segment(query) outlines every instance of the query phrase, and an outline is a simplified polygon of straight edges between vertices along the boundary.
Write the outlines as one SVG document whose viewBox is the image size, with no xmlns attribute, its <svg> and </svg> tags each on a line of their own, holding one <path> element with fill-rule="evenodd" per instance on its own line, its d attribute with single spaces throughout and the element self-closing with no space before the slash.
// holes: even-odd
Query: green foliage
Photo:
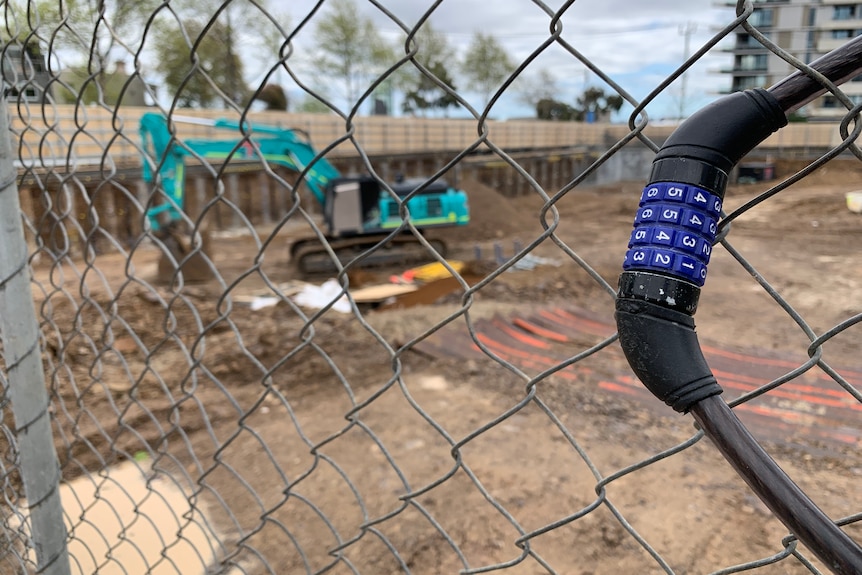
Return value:
<svg viewBox="0 0 862 575">
<path fill-rule="evenodd" d="M 506 51 L 493 35 L 476 32 L 473 38 L 461 66 L 461 70 L 469 82 L 469 87 L 481 93 L 486 103 L 490 100 L 491 96 L 514 70 L 515 66 Z"/>
<path fill-rule="evenodd" d="M 165 84 L 180 107 L 211 107 L 223 99 L 222 92 L 238 105 L 248 100 L 248 90 L 243 81 L 243 62 L 231 48 L 233 39 L 231 29 L 219 21 L 214 22 L 204 31 L 204 24 L 193 19 L 185 23 L 185 30 L 190 39 L 191 45 L 176 27 L 159 26 L 155 35 L 155 49 Z"/>
<path fill-rule="evenodd" d="M 536 115 L 538 119 L 557 121 L 570 121 L 583 119 L 583 113 L 577 110 L 570 105 L 550 98 L 542 98 L 535 104 L 536 108 Z"/>
<path fill-rule="evenodd" d="M 419 74 L 418 81 L 414 87 L 405 91 L 402 109 L 407 114 L 415 114 L 434 109 L 444 110 L 451 106 L 458 106 L 458 101 L 453 94 L 443 89 L 429 77 L 423 74 Z M 435 62 L 429 65 L 429 72 L 451 89 L 455 90 L 454 83 L 444 65 L 440 62 Z"/>
<path fill-rule="evenodd" d="M 61 75 L 62 86 L 55 86 L 54 95 L 58 102 L 72 104 L 79 100 L 87 105 L 98 101 L 100 92 L 98 84 L 98 75 L 89 73 L 86 66 L 75 66 L 64 70 Z"/>
<path fill-rule="evenodd" d="M 245 75 L 250 69 L 251 75 L 264 78 L 263 82 L 270 82 L 274 68 L 278 67 L 279 50 L 289 33 L 287 26 L 289 19 L 265 0 L 233 0 L 229 3 L 221 0 L 171 0 L 172 13 L 163 9 L 156 21 L 156 33 L 150 45 L 157 54 L 158 70 L 171 94 L 176 94 L 179 105 L 203 107 L 241 105 L 247 104 L 256 88 L 250 90 Z M 286 110 L 287 102 L 286 97 L 281 101 L 278 95 L 268 91 L 266 95 L 268 106 Z M 183 40 L 183 26 L 189 39 Z"/>
<path fill-rule="evenodd" d="M 324 13 L 325 17 L 319 21 L 315 30 L 315 38 L 319 52 L 314 59 L 314 65 L 319 72 L 341 84 L 342 94 L 350 106 L 354 105 L 361 94 L 386 67 L 395 61 L 394 51 L 379 34 L 370 18 L 361 15 L 357 6 L 353 0 L 334 0 L 325 4 L 329 9 Z"/>
<path fill-rule="evenodd" d="M 123 49 L 127 54 L 135 52 L 140 46 L 143 24 L 162 3 L 160 0 L 66 0 L 62 2 L 47 0 L 7 2 L 5 30 L 8 35 L 21 37 L 33 33 L 51 43 L 57 53 L 61 49 L 79 57 L 80 64 L 86 64 L 90 71 L 99 74 L 106 72 L 108 58 L 114 49 Z M 76 64 L 70 62 L 64 62 L 68 68 Z"/>
<path fill-rule="evenodd" d="M 513 85 L 513 89 L 521 103 L 527 106 L 538 108 L 539 103 L 543 101 L 552 101 L 559 97 L 560 92 L 557 79 L 551 71 L 546 68 L 542 68 L 535 72 L 522 74 L 518 77 Z M 547 103 L 543 106 L 547 107 Z"/>
<path fill-rule="evenodd" d="M 261 90 L 253 99 L 265 103 L 267 110 L 275 110 L 286 111 L 288 108 L 288 100 L 287 95 L 282 87 L 276 84 L 266 84 Z"/>
<path fill-rule="evenodd" d="M 578 97 L 575 107 L 580 115 L 579 120 L 585 119 L 588 113 L 592 112 L 596 119 L 608 114 L 613 111 L 618 111 L 622 106 L 624 102 L 623 98 L 617 94 L 610 95 L 605 93 L 603 89 L 598 87 L 591 87 L 586 89 L 582 95 Z"/>
<path fill-rule="evenodd" d="M 301 101 L 297 107 L 297 111 L 303 113 L 326 114 L 332 113 L 332 110 L 323 102 L 317 98 L 308 95 Z"/>
<path fill-rule="evenodd" d="M 401 106 L 404 113 L 415 114 L 436 109 L 445 110 L 451 106 L 458 106 L 458 101 L 450 91 L 457 90 L 446 63 L 455 62 L 455 52 L 449 45 L 445 37 L 433 29 L 429 21 L 417 31 L 412 45 L 416 50 L 413 60 L 419 65 L 425 68 L 440 82 L 450 89 L 446 91 L 415 65 L 407 64 L 399 71 L 399 84 L 404 92 L 405 99 Z"/>
<path fill-rule="evenodd" d="M 599 87 L 589 87 L 577 99 L 574 106 L 556 100 L 552 98 L 542 98 L 536 104 L 536 115 L 538 119 L 561 121 L 585 121 L 590 113 L 597 120 L 601 120 L 612 112 L 620 109 L 624 101 L 620 95 L 608 95 Z"/>
<path fill-rule="evenodd" d="M 279 49 L 290 31 L 288 25 L 290 18 L 280 11 L 281 3 L 264 0 L 232 0 L 228 2 L 221 0 L 171 0 L 170 5 L 184 22 L 205 22 L 214 17 L 227 34 L 221 36 L 220 40 L 225 42 L 225 54 L 244 57 L 243 70 L 254 76 L 266 75 L 274 66 L 278 66 Z M 231 99 L 238 102 L 245 91 L 240 89 L 237 93 L 229 94 Z M 244 82 L 241 77 L 231 83 L 236 86 Z"/>
</svg>

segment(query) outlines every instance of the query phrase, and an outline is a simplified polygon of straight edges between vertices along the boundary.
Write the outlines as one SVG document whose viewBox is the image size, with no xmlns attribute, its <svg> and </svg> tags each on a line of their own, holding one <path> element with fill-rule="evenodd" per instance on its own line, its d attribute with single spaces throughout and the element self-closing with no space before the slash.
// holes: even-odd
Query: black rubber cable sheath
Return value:
<svg viewBox="0 0 862 575">
<path fill-rule="evenodd" d="M 717 448 L 759 498 L 801 542 L 805 545 L 836 575 L 859 575 L 862 571 L 862 550 L 857 543 L 839 528 L 789 477 L 752 436 L 727 404 L 718 396 L 712 396 L 699 402 L 691 408 L 690 412 Z"/>
<path fill-rule="evenodd" d="M 862 575 L 862 548 L 836 525 L 789 477 L 759 444 L 724 401 L 718 395 L 704 399 L 691 406 L 689 411 L 718 449 L 753 491 L 796 537 L 812 551 L 836 575 Z M 839 84 L 862 73 L 862 34 L 859 37 L 812 63 L 812 67 L 834 83 Z M 791 113 L 827 91 L 821 84 L 799 70 L 766 90 L 774 97 L 786 114 Z"/>
<path fill-rule="evenodd" d="M 697 342 L 692 319 L 701 288 L 676 275 L 630 263 L 627 255 L 628 271 L 622 272 L 616 313 L 620 343 L 632 368 L 647 388 L 677 411 L 690 412 L 713 443 L 755 493 L 792 533 L 836 575 L 862 574 L 862 548 L 811 501 L 750 434 L 727 404 L 718 395 L 722 391 L 707 365 Z M 722 198 L 730 168 L 770 134 L 786 124 L 786 116 L 828 90 L 821 82 L 800 70 L 766 90 L 752 90 L 728 96 L 693 115 L 674 132 L 656 156 L 649 184 L 674 181 L 669 186 L 693 186 Z M 836 85 L 862 72 L 862 35 L 812 63 L 811 67 Z M 635 225 L 656 233 L 662 230 L 639 224 L 648 205 L 639 210 Z M 661 257 L 667 252 L 658 244 L 650 244 Z M 641 203 L 650 201 L 647 188 Z M 660 207 L 674 211 L 669 204 L 655 204 Z"/>
<path fill-rule="evenodd" d="M 837 85 L 849 80 L 862 73 L 862 35 L 860 35 L 810 64 L 815 70 Z M 826 88 L 818 81 L 802 71 L 798 71 L 776 83 L 767 90 L 778 102 L 785 113 L 789 115 L 817 97 L 827 92 Z"/>
</svg>

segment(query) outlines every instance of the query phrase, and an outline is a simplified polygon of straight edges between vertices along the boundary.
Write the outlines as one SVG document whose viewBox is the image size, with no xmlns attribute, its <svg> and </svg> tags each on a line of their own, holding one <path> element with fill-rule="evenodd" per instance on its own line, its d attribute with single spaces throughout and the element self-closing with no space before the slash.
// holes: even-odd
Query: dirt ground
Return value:
<svg viewBox="0 0 862 575">
<path fill-rule="evenodd" d="M 451 319 L 446 329 L 467 332 L 481 318 L 510 317 L 550 306 L 563 306 L 613 324 L 613 292 L 642 183 L 576 188 L 559 199 L 543 220 L 555 233 L 543 238 L 542 199 L 536 195 L 510 199 L 476 182 L 460 182 L 470 195 L 472 223 L 463 229 L 436 232 L 452 246 L 449 258 L 473 262 L 479 277 L 494 267 L 495 250 L 510 258 L 515 248 L 537 243 L 531 253 L 550 262 L 530 270 L 501 273 L 465 301 L 462 288 L 419 307 L 362 306 L 359 314 L 297 309 L 285 302 L 255 311 L 248 304 L 254 296 L 273 294 L 271 286 L 293 286 L 286 243 L 306 231 L 301 223 L 284 227 L 263 248 L 249 233 L 215 236 L 213 258 L 224 281 L 186 287 L 178 293 L 151 283 L 157 251 L 140 245 L 126 269 L 119 254 L 100 254 L 89 266 L 37 267 L 39 312 L 54 319 L 45 328 L 63 468 L 67 477 L 95 472 L 102 464 L 148 452 L 153 468 L 177 479 L 211 520 L 217 557 L 246 573 L 400 573 L 432 574 L 507 565 L 506 573 L 705 573 L 779 553 L 786 532 L 706 440 L 639 469 L 630 468 L 690 439 L 695 433 L 692 420 L 659 405 L 656 409 L 596 385 L 607 374 L 629 373 L 619 357 L 605 350 L 528 385 L 539 372 L 528 364 L 513 367 L 489 357 L 466 360 L 423 351 L 422 342 L 436 337 L 433 327 Z M 834 162 L 734 221 L 729 237 L 732 244 L 818 335 L 860 312 L 862 216 L 847 211 L 844 193 L 862 188 L 859 162 Z M 716 247 L 696 318 L 701 341 L 717 348 L 805 362 L 810 337 L 723 247 Z M 780 463 L 833 519 L 862 511 L 860 445 L 826 448 L 806 439 L 802 428 L 767 446 Z M 858 327 L 853 325 L 824 345 L 824 358 L 832 364 L 861 370 Z M 768 187 L 763 183 L 730 187 L 724 206 L 729 213 Z M 401 269 L 351 274 L 351 287 L 375 284 Z M 808 572 L 792 557 L 757 572 L 778 574 Z M 571 357 L 601 341 L 587 334 L 569 345 Z M 77 303 L 84 285 L 98 305 Z M 790 174 L 792 164 L 779 163 L 779 177 Z M 848 532 L 862 541 L 862 528 L 850 525 Z M 599 282 L 577 262 L 582 261 L 607 284 Z"/>
</svg>

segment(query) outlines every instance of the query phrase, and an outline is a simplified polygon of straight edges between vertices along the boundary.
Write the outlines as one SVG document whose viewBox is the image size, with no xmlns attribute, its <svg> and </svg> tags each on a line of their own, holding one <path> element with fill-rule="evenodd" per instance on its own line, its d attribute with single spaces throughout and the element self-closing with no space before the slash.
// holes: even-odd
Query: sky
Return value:
<svg viewBox="0 0 862 575">
<path fill-rule="evenodd" d="M 713 0 L 576 0 L 565 10 L 561 19 L 564 39 L 636 99 L 644 98 L 686 59 L 686 27 L 692 32 L 688 36 L 688 54 L 694 53 L 735 17 L 733 8 L 722 8 Z M 493 35 L 516 62 L 526 61 L 549 37 L 551 17 L 532 0 L 444 0 L 435 7 L 429 20 L 435 29 L 444 35 L 461 57 L 476 32 Z M 688 115 L 719 96 L 719 92 L 729 87 L 730 77 L 715 72 L 730 65 L 730 56 L 718 48 L 713 49 L 687 72 L 684 82 L 678 80 L 649 106 L 647 112 L 652 120 Z M 570 53 L 556 44 L 540 53 L 524 72 L 528 79 L 543 67 L 556 77 L 560 101 L 571 103 L 588 86 L 609 87 L 594 73 L 589 71 Z M 406 25 L 414 25 L 435 2 L 421 0 L 379 0 L 380 4 Z M 380 34 L 392 40 L 403 36 L 397 24 L 369 1 L 356 0 L 362 13 L 371 18 Z M 534 111 L 520 102 L 512 89 L 492 109 L 491 117 L 502 119 L 534 116 Z M 311 0 L 294 0 L 276 5 L 288 14 L 294 26 L 303 20 L 318 2 Z M 297 53 L 310 48 L 315 20 L 296 36 L 294 47 Z M 614 118 L 626 122 L 633 106 L 627 105 Z M 551 11 L 559 11 L 565 3 L 560 0 L 549 0 L 546 4 Z M 479 94 L 464 94 L 472 106 L 482 106 Z M 325 17 L 326 2 L 314 18 Z M 300 94 L 287 85 L 292 95 Z M 461 94 L 467 91 L 458 86 Z"/>
<path fill-rule="evenodd" d="M 477 32 L 494 36 L 515 63 L 530 62 L 519 78 L 523 82 L 535 81 L 542 69 L 555 76 L 556 100 L 572 105 L 586 87 L 599 87 L 612 94 L 612 88 L 557 42 L 541 50 L 550 37 L 551 14 L 561 13 L 562 38 L 637 101 L 642 100 L 681 65 L 689 54 L 695 53 L 734 18 L 734 7 L 722 7 L 722 0 L 545 0 L 545 4 L 528 0 L 353 0 L 363 15 L 371 20 L 378 33 L 402 51 L 405 35 L 398 22 L 411 28 L 430 10 L 430 23 L 436 31 L 444 36 L 460 60 Z M 645 108 L 652 122 L 688 116 L 715 99 L 730 87 L 730 77 L 717 71 L 732 64 L 731 56 L 720 48 L 729 44 L 727 39 L 704 56 Z M 328 89 L 330 101 L 345 111 L 349 108 L 337 89 L 310 64 L 317 47 L 315 28 L 328 14 L 327 0 L 257 0 L 291 33 L 312 13 L 311 19 L 293 36 L 289 65 L 302 81 L 320 91 Z M 266 31 L 246 28 L 240 45 L 248 83 L 254 88 L 267 81 L 283 85 L 294 108 L 306 95 L 284 70 L 268 78 L 279 57 L 263 45 Z M 535 108 L 524 103 L 513 86 L 496 102 L 488 117 L 499 120 L 535 117 Z M 468 91 L 465 79 L 454 76 L 457 92 L 481 113 L 486 103 L 482 95 Z M 142 52 L 146 82 L 161 84 L 151 46 Z M 251 0 L 232 0 L 232 17 L 237 20 L 254 7 Z M 634 106 L 626 104 L 611 120 L 627 122 Z M 470 117 L 470 110 L 447 110 L 449 117 Z M 401 115 L 397 91 L 390 112 Z M 160 93 L 159 102 L 169 104 L 172 95 Z M 132 60 L 130 50 L 119 55 L 130 65 Z M 169 10 L 162 10 L 158 18 L 172 18 Z M 455 73 L 458 67 L 454 61 L 448 71 Z M 363 112 L 371 113 L 370 103 Z"/>
</svg>

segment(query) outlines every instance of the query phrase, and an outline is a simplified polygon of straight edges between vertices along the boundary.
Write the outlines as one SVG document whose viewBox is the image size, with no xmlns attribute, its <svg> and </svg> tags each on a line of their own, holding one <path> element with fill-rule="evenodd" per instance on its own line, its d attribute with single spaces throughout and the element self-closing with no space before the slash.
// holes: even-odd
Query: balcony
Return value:
<svg viewBox="0 0 862 575">
<path fill-rule="evenodd" d="M 736 77 L 752 76 L 765 74 L 768 71 L 766 67 L 754 69 L 749 69 L 737 67 L 731 68 L 725 68 L 719 69 L 719 73 L 727 74 L 731 74 Z"/>
<path fill-rule="evenodd" d="M 822 38 L 816 42 L 816 49 L 818 52 L 825 53 L 829 52 L 846 44 L 851 38 L 843 39 L 826 38 Z"/>
<path fill-rule="evenodd" d="M 853 19 L 837 20 L 832 20 L 818 21 L 817 29 L 826 30 L 861 29 L 862 27 L 862 18 L 858 17 L 851 18 Z"/>
<path fill-rule="evenodd" d="M 759 43 L 751 43 L 743 44 L 739 43 L 721 48 L 721 51 L 726 53 L 749 54 L 765 53 L 769 50 Z"/>
</svg>

